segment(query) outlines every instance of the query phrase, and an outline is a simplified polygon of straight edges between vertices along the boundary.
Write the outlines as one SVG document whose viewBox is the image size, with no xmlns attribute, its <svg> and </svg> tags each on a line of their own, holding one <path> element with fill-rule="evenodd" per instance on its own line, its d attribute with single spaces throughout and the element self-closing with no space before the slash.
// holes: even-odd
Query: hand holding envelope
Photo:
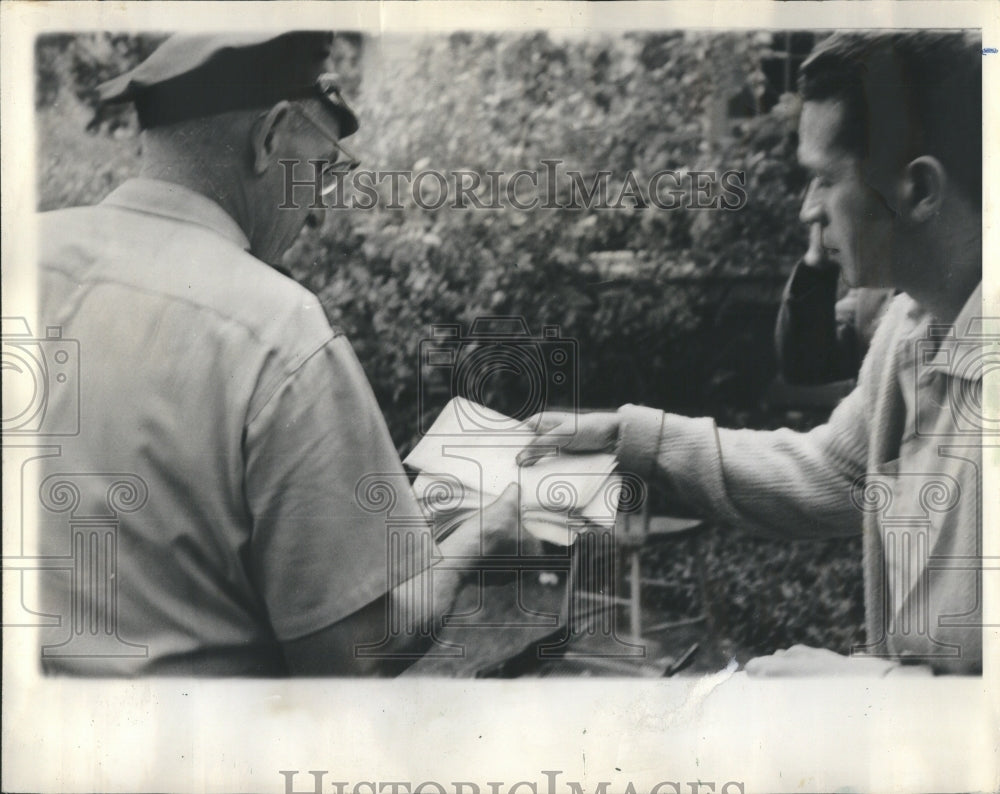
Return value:
<svg viewBox="0 0 1000 794">
<path fill-rule="evenodd" d="M 546 436 L 533 437 L 536 421 L 517 422 L 458 397 L 451 401 L 404 463 L 420 473 L 413 486 L 418 500 L 433 521 L 462 510 L 480 509 L 515 483 L 519 489 L 521 525 L 534 536 L 559 545 L 570 545 L 588 521 L 595 523 L 613 521 L 617 506 L 612 498 L 618 493 L 619 478 L 612 473 L 617 463 L 612 454 L 558 455 L 560 445 L 538 445 Z M 607 422 L 587 422 L 597 433 L 586 437 L 586 444 L 613 447 L 616 426 L 609 442 L 598 434 L 607 433 Z M 532 466 L 519 466 L 519 456 L 530 443 L 531 450 L 540 453 L 531 459 Z M 555 428 L 573 415 L 552 415 L 545 426 Z M 473 415 L 479 422 L 461 421 Z M 558 439 L 565 445 L 567 437 Z"/>
<path fill-rule="evenodd" d="M 535 428 L 536 436 L 517 457 L 517 463 L 522 466 L 530 466 L 545 456 L 556 451 L 577 454 L 613 452 L 619 431 L 619 419 L 616 413 L 610 412 L 577 414 L 566 412 L 547 412 L 530 417 L 525 423 Z"/>
</svg>

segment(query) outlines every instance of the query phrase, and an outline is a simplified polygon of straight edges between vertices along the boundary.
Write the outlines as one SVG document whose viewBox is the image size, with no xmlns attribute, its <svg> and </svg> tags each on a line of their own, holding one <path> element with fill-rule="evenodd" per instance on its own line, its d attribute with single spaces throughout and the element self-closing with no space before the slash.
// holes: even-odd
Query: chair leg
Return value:
<svg viewBox="0 0 1000 794">
<path fill-rule="evenodd" d="M 699 596 L 701 603 L 701 613 L 707 628 L 709 637 L 714 640 L 715 634 L 715 628 L 711 612 L 709 600 L 707 572 L 704 557 L 704 548 L 700 536 L 694 535 L 692 539 L 695 569 L 698 584 Z"/>
<path fill-rule="evenodd" d="M 638 643 L 641 639 L 642 628 L 641 623 L 641 589 L 640 550 L 636 548 L 630 551 L 630 620 L 631 640 Z"/>
</svg>

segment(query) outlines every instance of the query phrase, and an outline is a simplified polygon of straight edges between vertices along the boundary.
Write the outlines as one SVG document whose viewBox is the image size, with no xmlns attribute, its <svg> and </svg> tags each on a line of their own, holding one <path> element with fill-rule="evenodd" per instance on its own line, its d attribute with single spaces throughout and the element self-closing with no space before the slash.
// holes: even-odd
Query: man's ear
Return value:
<svg viewBox="0 0 1000 794">
<path fill-rule="evenodd" d="M 919 223 L 926 222 L 939 213 L 944 202 L 947 185 L 947 172 L 939 160 L 931 156 L 921 156 L 910 162 L 904 172 L 902 186 L 902 214 L 909 220 Z"/>
<path fill-rule="evenodd" d="M 263 174 L 274 160 L 281 139 L 288 129 L 287 125 L 290 108 L 289 102 L 282 100 L 276 104 L 265 114 L 258 119 L 251 132 L 251 140 L 254 172 L 258 175 Z"/>
</svg>

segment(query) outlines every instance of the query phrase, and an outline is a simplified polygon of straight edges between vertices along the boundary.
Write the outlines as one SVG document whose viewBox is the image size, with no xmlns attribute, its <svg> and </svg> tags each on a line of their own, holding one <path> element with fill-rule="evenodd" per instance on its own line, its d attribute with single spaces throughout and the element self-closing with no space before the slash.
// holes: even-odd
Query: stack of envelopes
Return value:
<svg viewBox="0 0 1000 794">
<path fill-rule="evenodd" d="M 419 503 L 429 519 L 437 523 L 447 516 L 481 508 L 491 503 L 513 482 L 519 485 L 521 528 L 544 540 L 561 545 L 570 545 L 580 532 L 593 525 L 612 527 L 616 516 L 621 479 L 613 473 L 617 461 L 612 454 L 559 454 L 557 449 L 531 466 L 517 466 L 516 457 L 534 436 L 528 423 L 512 419 L 463 398 L 453 398 L 404 462 L 419 474 L 413 486 Z"/>
</svg>

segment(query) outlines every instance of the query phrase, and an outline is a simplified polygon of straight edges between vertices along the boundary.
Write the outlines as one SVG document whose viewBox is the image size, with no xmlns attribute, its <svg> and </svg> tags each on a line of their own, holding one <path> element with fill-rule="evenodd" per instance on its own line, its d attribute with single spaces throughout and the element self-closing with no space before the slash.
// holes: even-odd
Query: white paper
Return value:
<svg viewBox="0 0 1000 794">
<path fill-rule="evenodd" d="M 512 483 L 518 484 L 523 528 L 542 539 L 568 546 L 574 535 L 570 525 L 580 526 L 585 518 L 603 522 L 613 521 L 619 480 L 610 476 L 617 463 L 612 454 L 554 454 L 543 457 L 531 466 L 518 466 L 516 458 L 531 438 L 525 436 L 528 426 L 458 396 L 450 401 L 425 436 L 403 463 L 421 473 L 413 485 L 417 497 L 430 517 L 460 509 L 484 506 L 497 497 Z M 504 432 L 483 432 L 481 426 L 471 426 L 461 420 L 462 416 L 488 419 L 495 427 L 508 427 Z"/>
</svg>

